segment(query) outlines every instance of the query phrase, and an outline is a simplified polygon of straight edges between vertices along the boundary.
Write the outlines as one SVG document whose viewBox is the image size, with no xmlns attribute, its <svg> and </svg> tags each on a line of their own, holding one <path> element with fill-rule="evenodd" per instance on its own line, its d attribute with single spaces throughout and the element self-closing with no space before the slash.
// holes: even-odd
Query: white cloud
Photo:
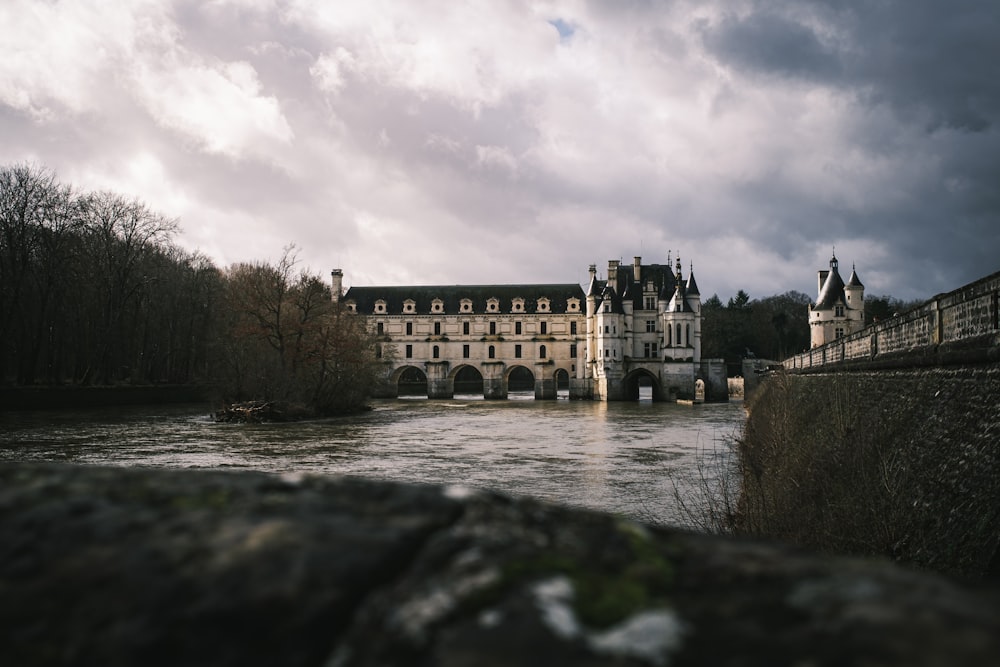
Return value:
<svg viewBox="0 0 1000 667">
<path fill-rule="evenodd" d="M 138 67 L 135 74 L 137 96 L 153 117 L 163 125 L 191 137 L 205 150 L 237 157 L 260 150 L 260 144 L 287 143 L 293 139 L 293 132 L 274 97 L 261 94 L 261 87 L 255 70 L 246 62 L 231 62 L 212 65 L 201 63 L 181 64 L 166 68 L 145 64 Z"/>
</svg>

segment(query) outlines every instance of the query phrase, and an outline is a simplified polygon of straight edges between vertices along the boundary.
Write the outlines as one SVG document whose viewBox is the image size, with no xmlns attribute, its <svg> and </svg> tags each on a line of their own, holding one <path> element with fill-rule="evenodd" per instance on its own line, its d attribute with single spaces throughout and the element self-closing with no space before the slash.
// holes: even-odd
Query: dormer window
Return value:
<svg viewBox="0 0 1000 667">
<path fill-rule="evenodd" d="M 550 300 L 546 297 L 539 298 L 537 303 L 539 312 L 549 312 L 550 306 Z"/>
<path fill-rule="evenodd" d="M 579 312 L 580 308 L 580 300 L 576 298 L 571 298 L 567 300 L 567 312 Z"/>
<path fill-rule="evenodd" d="M 386 311 L 386 301 L 380 299 L 375 302 L 374 309 L 374 313 L 384 314 Z"/>
<path fill-rule="evenodd" d="M 835 306 L 835 317 L 843 317 L 844 315 L 844 306 L 840 305 L 836 305 L 838 306 Z"/>
<path fill-rule="evenodd" d="M 487 312 L 497 312 L 499 309 L 499 300 L 494 297 L 487 300 Z"/>
<path fill-rule="evenodd" d="M 460 312 L 467 313 L 472 312 L 472 301 L 467 298 L 463 298 L 460 302 Z"/>
<path fill-rule="evenodd" d="M 357 303 L 352 300 L 351 301 L 347 301 L 346 304 L 348 311 L 352 313 L 356 313 L 357 312 L 357 308 L 356 304 Z"/>
<path fill-rule="evenodd" d="M 524 311 L 524 307 L 525 301 L 522 297 L 517 297 L 512 300 L 512 312 L 519 313 Z"/>
<path fill-rule="evenodd" d="M 443 311 L 443 300 L 436 298 L 432 300 L 431 311 L 435 313 L 439 313 Z"/>
<path fill-rule="evenodd" d="M 415 312 L 415 308 L 416 304 L 412 299 L 408 299 L 403 302 L 403 313 L 411 313 Z"/>
</svg>

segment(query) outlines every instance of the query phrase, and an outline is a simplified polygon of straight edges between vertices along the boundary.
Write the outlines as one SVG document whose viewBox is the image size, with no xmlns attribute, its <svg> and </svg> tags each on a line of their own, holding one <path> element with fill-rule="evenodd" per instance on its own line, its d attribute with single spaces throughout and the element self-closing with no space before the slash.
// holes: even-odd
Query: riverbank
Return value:
<svg viewBox="0 0 1000 667">
<path fill-rule="evenodd" d="M 894 370 L 811 375 L 771 374 L 749 400 L 749 415 L 740 449 L 742 495 L 737 514 L 737 533 L 779 539 L 827 553 L 883 556 L 910 565 L 973 578 L 1000 576 L 1000 368 L 991 365 L 942 369 Z"/>
<path fill-rule="evenodd" d="M 672 665 L 676 666 L 809 664 L 814 665 L 873 664 L 888 666 L 992 665 L 1000 651 L 1000 615 L 995 599 L 936 576 L 906 571 L 885 563 L 814 557 L 786 547 L 641 526 L 613 516 L 454 487 L 395 484 L 361 479 L 5 462 L 0 467 L 0 619 L 0 663 L 14 665 L 342 665 Z"/>
</svg>

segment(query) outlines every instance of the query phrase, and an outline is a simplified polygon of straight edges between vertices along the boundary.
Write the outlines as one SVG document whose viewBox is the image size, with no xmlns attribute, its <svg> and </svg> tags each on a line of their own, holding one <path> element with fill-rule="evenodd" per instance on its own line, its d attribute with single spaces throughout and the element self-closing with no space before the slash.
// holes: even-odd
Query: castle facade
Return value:
<svg viewBox="0 0 1000 667">
<path fill-rule="evenodd" d="M 729 400 L 723 360 L 701 360 L 701 300 L 693 272 L 683 277 L 679 257 L 675 266 L 656 264 L 643 265 L 639 256 L 630 265 L 611 259 L 605 279 L 598 278 L 596 265 L 590 266 L 587 290 L 576 284 L 410 286 L 353 286 L 342 295 L 342 271 L 333 271 L 333 294 L 351 312 L 366 317 L 386 369 L 380 396 L 396 396 L 406 379 L 425 377 L 428 398 L 452 398 L 457 386 L 481 383 L 484 398 L 505 399 L 516 379 L 530 378 L 536 399 L 555 399 L 562 389 L 569 398 L 611 401 L 638 399 L 641 386 L 650 387 L 653 400 Z"/>
</svg>

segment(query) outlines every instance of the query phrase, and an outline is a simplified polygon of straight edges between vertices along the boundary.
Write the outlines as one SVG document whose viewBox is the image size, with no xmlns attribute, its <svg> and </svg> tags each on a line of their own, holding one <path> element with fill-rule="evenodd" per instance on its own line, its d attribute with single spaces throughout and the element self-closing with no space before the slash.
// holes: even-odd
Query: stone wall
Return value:
<svg viewBox="0 0 1000 667">
<path fill-rule="evenodd" d="M 224 472 L 85 467 L 3 462 L 0 475 L 0 665 L 44 665 L 381 666 L 396 665 L 696 666 L 815 665 L 993 666 L 1000 651 L 1000 615 L 994 594 L 972 591 L 946 579 L 877 562 L 818 557 L 780 546 L 646 527 L 609 516 L 464 489 L 401 485 L 360 480 Z"/>
<path fill-rule="evenodd" d="M 835 366 L 864 367 L 873 368 L 890 366 L 921 365 L 938 365 L 950 363 L 970 363 L 1000 360 L 1000 271 L 944 295 L 937 296 L 919 307 L 880 322 L 876 322 L 861 331 L 787 359 L 784 363 L 785 369 L 794 372 L 811 372 Z"/>
<path fill-rule="evenodd" d="M 1000 364 L 809 374 L 769 374 L 748 402 L 749 416 L 740 445 L 743 496 L 740 519 L 742 532 L 784 540 L 827 552 L 878 555 L 914 565 L 973 578 L 1000 576 Z"/>
</svg>

